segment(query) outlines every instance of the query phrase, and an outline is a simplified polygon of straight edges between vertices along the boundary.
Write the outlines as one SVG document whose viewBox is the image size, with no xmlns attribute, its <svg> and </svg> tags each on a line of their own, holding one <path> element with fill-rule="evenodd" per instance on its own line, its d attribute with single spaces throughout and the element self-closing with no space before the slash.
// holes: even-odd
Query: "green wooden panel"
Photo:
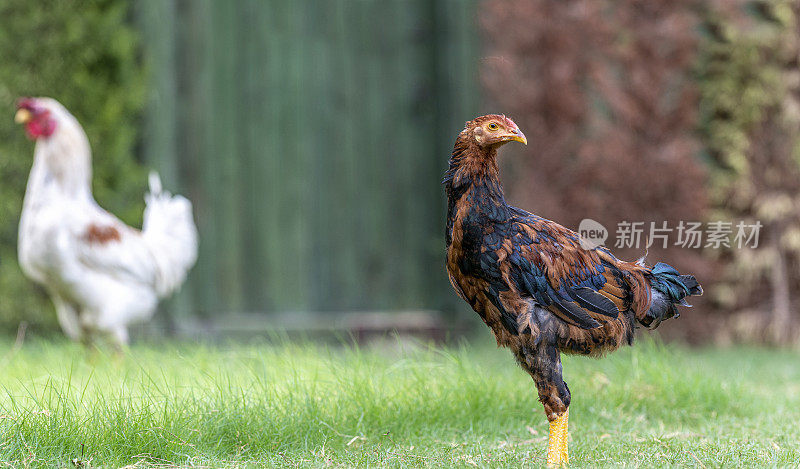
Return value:
<svg viewBox="0 0 800 469">
<path fill-rule="evenodd" d="M 455 133 L 479 109 L 478 60 L 480 55 L 473 0 L 240 0 L 229 2 L 210 0 L 142 1 L 137 7 L 137 19 L 144 33 L 145 55 L 152 73 L 152 93 L 143 145 L 146 161 L 163 172 L 166 181 L 193 198 L 201 238 L 200 259 L 182 299 L 173 305 L 177 314 L 218 314 L 228 311 L 337 311 L 355 309 L 449 309 L 454 304 L 443 266 L 443 236 L 444 200 L 440 180 Z"/>
<path fill-rule="evenodd" d="M 159 172 L 166 187 L 175 190 L 183 191 L 186 187 L 178 187 L 180 170 L 178 166 L 178 158 L 174 157 L 177 146 L 176 84 L 173 78 L 176 73 L 175 44 L 177 39 L 175 33 L 175 1 L 145 0 L 137 4 L 135 11 L 139 18 L 144 37 L 159 37 L 161 41 L 148 43 L 148 60 L 145 66 L 151 72 L 150 89 L 148 108 L 151 114 L 159 116 L 159 119 L 145 119 L 143 131 L 143 151 L 146 156 L 148 165 Z M 166 304 L 166 310 L 180 314 L 186 314 L 194 309 L 192 302 L 192 286 L 188 286 Z M 173 326 L 166 323 L 167 328 Z"/>
</svg>

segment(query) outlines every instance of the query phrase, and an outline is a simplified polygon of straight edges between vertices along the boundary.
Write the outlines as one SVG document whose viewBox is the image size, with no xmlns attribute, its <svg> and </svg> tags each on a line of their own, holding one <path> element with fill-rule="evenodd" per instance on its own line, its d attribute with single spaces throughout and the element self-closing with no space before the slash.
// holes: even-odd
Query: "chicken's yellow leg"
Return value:
<svg viewBox="0 0 800 469">
<path fill-rule="evenodd" d="M 549 432 L 549 440 L 547 454 L 547 465 L 550 467 L 556 467 L 568 464 L 568 420 L 569 412 L 568 408 L 566 412 L 550 423 Z"/>
</svg>

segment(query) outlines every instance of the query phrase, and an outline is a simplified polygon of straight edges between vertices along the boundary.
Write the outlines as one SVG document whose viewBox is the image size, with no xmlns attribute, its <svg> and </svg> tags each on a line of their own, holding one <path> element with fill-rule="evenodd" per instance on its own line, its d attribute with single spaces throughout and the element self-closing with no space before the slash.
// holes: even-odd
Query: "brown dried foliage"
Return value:
<svg viewBox="0 0 800 469">
<path fill-rule="evenodd" d="M 664 221 L 674 228 L 679 220 L 702 221 L 707 205 L 704 170 L 697 158 L 699 143 L 695 134 L 699 94 L 691 77 L 697 51 L 698 10 L 696 1 L 646 2 L 638 0 L 487 0 L 482 4 L 480 19 L 487 43 L 482 66 L 483 81 L 494 106 L 515 120 L 530 141 L 522 158 L 504 158 L 509 201 L 575 229 L 583 218 L 593 218 L 607 227 L 613 239 L 619 221 Z M 656 246 L 651 248 L 649 260 L 664 260 L 702 280 L 712 275 L 713 267 L 698 251 L 673 247 L 663 252 Z M 624 259 L 638 257 L 642 251 L 613 250 Z"/>
</svg>

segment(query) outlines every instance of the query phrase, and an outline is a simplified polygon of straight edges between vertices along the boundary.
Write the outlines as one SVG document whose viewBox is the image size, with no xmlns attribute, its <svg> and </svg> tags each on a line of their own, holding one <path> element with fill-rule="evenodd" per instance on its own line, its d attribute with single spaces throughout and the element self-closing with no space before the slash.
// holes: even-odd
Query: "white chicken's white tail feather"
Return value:
<svg viewBox="0 0 800 469">
<path fill-rule="evenodd" d="M 160 194 L 162 191 L 162 183 L 159 174 L 155 171 L 150 171 L 148 176 L 149 190 L 151 196 Z"/>
<path fill-rule="evenodd" d="M 186 277 L 188 271 L 195 263 L 197 256 L 197 233 L 192 214 L 192 203 L 181 195 L 172 196 L 169 192 L 163 191 L 160 178 L 156 172 L 151 172 L 149 176 L 150 192 L 145 196 L 146 203 L 143 226 L 143 237 L 150 247 L 157 267 L 156 291 L 159 297 L 165 297 L 180 287 Z"/>
</svg>

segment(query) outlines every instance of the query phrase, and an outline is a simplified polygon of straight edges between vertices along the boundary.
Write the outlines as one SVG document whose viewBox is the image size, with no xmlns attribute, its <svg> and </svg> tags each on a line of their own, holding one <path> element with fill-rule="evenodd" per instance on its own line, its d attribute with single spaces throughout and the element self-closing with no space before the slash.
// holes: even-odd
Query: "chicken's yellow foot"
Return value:
<svg viewBox="0 0 800 469">
<path fill-rule="evenodd" d="M 566 466 L 568 463 L 568 418 L 569 412 L 567 408 L 566 412 L 554 420 L 550 422 L 549 435 L 549 440 L 547 454 L 547 463 L 548 467 L 553 467 Z"/>
</svg>

